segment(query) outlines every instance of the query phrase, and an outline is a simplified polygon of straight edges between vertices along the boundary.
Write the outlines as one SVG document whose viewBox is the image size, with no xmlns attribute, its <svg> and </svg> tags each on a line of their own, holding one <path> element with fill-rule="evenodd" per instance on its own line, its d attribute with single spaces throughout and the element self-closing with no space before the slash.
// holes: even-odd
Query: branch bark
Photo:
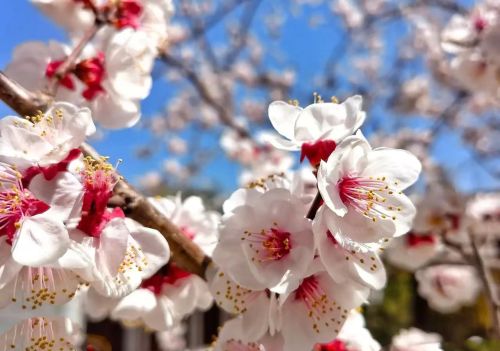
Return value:
<svg viewBox="0 0 500 351">
<path fill-rule="evenodd" d="M 492 336 L 496 338 L 496 339 L 500 339 L 500 303 L 498 295 L 490 272 L 480 252 L 478 244 L 474 235 L 469 233 L 469 236 L 471 243 L 474 261 L 475 265 L 483 284 L 488 302 L 490 306 L 491 317 L 493 325 Z"/>
<path fill-rule="evenodd" d="M 122 179 L 117 184 L 114 189 L 114 195 L 110 204 L 112 206 L 120 206 L 124 211 L 127 216 L 147 227 L 157 229 L 165 238 L 168 242 L 172 253 L 172 259 L 180 267 L 203 278 L 206 270 L 211 261 L 209 257 L 204 255 L 203 251 L 189 239 L 167 218 L 163 215 L 141 194 L 136 190 L 126 181 Z M 30 116 L 35 114 L 39 111 L 44 111 L 51 102 L 51 97 L 44 94 L 36 94 L 29 91 L 7 77 L 0 70 L 0 99 L 8 105 L 15 111 L 22 116 Z M 81 148 L 84 154 L 91 156 L 96 160 L 101 160 L 100 156 L 89 144 L 83 144 Z"/>
</svg>

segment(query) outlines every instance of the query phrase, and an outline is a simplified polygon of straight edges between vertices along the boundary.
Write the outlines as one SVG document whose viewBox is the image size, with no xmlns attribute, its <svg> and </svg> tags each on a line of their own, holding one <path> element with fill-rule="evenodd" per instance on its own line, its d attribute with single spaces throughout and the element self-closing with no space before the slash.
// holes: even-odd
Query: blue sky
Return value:
<svg viewBox="0 0 500 351">
<path fill-rule="evenodd" d="M 298 96 L 315 91 L 312 79 L 324 65 L 339 38 L 337 33 L 340 28 L 339 23 L 328 16 L 329 22 L 314 29 L 308 27 L 307 22 L 312 16 L 320 15 L 325 8 L 306 7 L 302 16 L 294 17 L 286 13 L 287 21 L 283 29 L 283 35 L 279 43 L 279 49 L 286 60 L 282 61 L 279 56 L 269 60 L 268 65 L 279 67 L 284 64 L 293 67 L 298 71 L 297 80 L 300 91 L 295 92 Z M 65 33 L 54 25 L 26 0 L 6 1 L 0 14 L 0 67 L 4 67 L 10 61 L 12 52 L 16 45 L 26 41 L 37 40 L 45 41 L 52 40 L 65 40 Z M 136 181 L 140 175 L 149 170 L 160 169 L 163 161 L 169 154 L 159 153 L 146 160 L 138 159 L 133 155 L 136 148 L 145 144 L 150 134 L 140 127 L 127 130 L 108 132 L 105 139 L 94 144 L 101 153 L 110 156 L 111 160 L 122 158 L 124 162 L 119 169 L 129 180 Z M 498 188 L 500 183 L 492 179 L 482 168 L 477 166 L 471 158 L 469 153 L 458 138 L 450 133 L 445 132 L 435 146 L 435 156 L 438 161 L 446 164 L 449 168 L 461 170 L 454 173 L 456 184 L 463 190 L 468 191 L 478 188 Z M 227 193 L 235 189 L 237 184 L 238 167 L 230 163 L 220 154 L 206 167 L 196 183 L 200 187 L 214 185 Z M 144 119 L 163 108 L 175 91 L 168 83 L 160 82 L 155 85 L 150 96 L 142 104 Z M 265 14 L 272 10 L 273 2 L 265 2 L 261 6 L 253 26 L 256 33 L 263 34 L 262 18 L 258 14 Z M 384 109 L 374 108 L 371 118 L 381 123 L 389 122 Z M 215 42 L 224 40 L 222 26 L 217 26 L 210 33 L 210 39 Z M 218 142 L 213 134 L 201 136 L 201 143 L 209 148 Z M 386 36 L 398 36 L 397 32 L 403 29 L 396 24 L 386 30 Z M 9 108 L 0 103 L 0 116 L 10 114 Z M 409 123 L 417 127 L 422 127 L 422 123 L 416 120 Z M 190 136 L 198 132 L 188 129 L 183 135 Z M 267 45 L 278 45 L 272 41 L 267 41 Z M 331 92 L 321 92 L 327 96 Z"/>
</svg>

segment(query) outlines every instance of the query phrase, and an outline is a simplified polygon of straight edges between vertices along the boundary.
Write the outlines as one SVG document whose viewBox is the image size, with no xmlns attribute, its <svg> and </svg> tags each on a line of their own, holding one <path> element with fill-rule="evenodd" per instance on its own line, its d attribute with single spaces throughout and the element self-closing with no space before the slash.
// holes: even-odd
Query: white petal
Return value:
<svg viewBox="0 0 500 351">
<path fill-rule="evenodd" d="M 111 313 L 111 318 L 115 320 L 132 321 L 140 320 L 144 314 L 151 312 L 157 306 L 157 299 L 154 294 L 154 293 L 147 289 L 143 289 L 139 288 L 128 295 L 121 299 Z"/>
<path fill-rule="evenodd" d="M 130 235 L 141 250 L 145 257 L 147 263 L 141 270 L 143 278 L 148 278 L 151 276 L 169 261 L 170 255 L 170 249 L 166 240 L 160 233 L 159 231 L 139 225 L 131 226 L 128 224 L 133 220 L 126 219 L 127 226 L 130 231 Z"/>
<path fill-rule="evenodd" d="M 11 245 L 6 242 L 7 238 L 5 235 L 0 238 L 0 289 L 1 289 L 12 280 L 21 269 L 22 265 L 13 260 L 11 253 Z"/>
<path fill-rule="evenodd" d="M 293 140 L 294 138 L 294 126 L 298 117 L 302 110 L 301 108 L 287 103 L 282 101 L 275 101 L 269 105 L 268 112 L 270 121 L 273 126 L 280 134 L 288 139 Z"/>
<path fill-rule="evenodd" d="M 360 245 L 354 242 L 345 240 L 344 241 L 336 240 L 323 222 L 325 208 L 321 208 L 318 212 L 314 221 L 314 236 L 319 256 L 327 271 L 336 282 L 341 282 L 346 278 L 348 282 L 351 280 L 374 289 L 381 289 L 386 283 L 386 275 L 383 263 L 375 250 L 366 245 Z"/>
<path fill-rule="evenodd" d="M 47 181 L 42 174 L 35 176 L 30 183 L 30 190 L 36 198 L 43 201 L 51 207 L 46 213 L 46 214 L 63 221 L 67 220 L 75 210 L 81 208 L 83 196 L 83 186 L 75 176 L 68 172 L 59 172 L 53 180 Z"/>
<path fill-rule="evenodd" d="M 44 267 L 23 267 L 21 271 L 5 287 L 0 290 L 0 306 L 4 306 L 11 303 L 17 311 L 29 310 L 32 311 L 46 306 L 61 305 L 66 303 L 74 297 L 79 285 L 84 283 L 77 275 L 69 270 Z"/>
<path fill-rule="evenodd" d="M 4 334 L 0 336 L 0 350 L 4 350 L 19 351 L 49 349 L 49 344 L 55 350 L 76 350 L 76 347 L 80 331 L 76 327 L 69 319 L 61 318 L 45 318 L 29 318 L 18 324 L 13 327 Z"/>
<path fill-rule="evenodd" d="M 53 263 L 65 253 L 69 246 L 69 238 L 68 233 L 62 222 L 52 220 L 43 214 L 25 218 L 22 223 L 21 227 L 18 231 L 12 247 L 12 256 L 14 260 L 20 264 L 28 266 L 39 266 Z"/>
<path fill-rule="evenodd" d="M 403 190 L 416 182 L 421 171 L 421 163 L 415 156 L 406 150 L 392 149 L 382 149 L 375 149 L 367 155 L 367 166 L 362 172 L 363 176 L 381 177 L 386 176 L 390 181 L 392 186 L 398 190 Z M 394 185 L 396 181 L 398 184 Z"/>
</svg>

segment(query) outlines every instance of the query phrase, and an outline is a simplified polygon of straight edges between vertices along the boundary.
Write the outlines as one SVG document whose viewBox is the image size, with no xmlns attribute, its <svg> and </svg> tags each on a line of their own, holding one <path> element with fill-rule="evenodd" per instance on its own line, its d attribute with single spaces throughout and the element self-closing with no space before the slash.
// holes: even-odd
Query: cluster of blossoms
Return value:
<svg viewBox="0 0 500 351">
<path fill-rule="evenodd" d="M 55 95 L 55 100 L 68 101 L 80 106 L 89 106 L 96 121 L 106 128 L 118 128 L 129 127 L 137 123 L 140 117 L 140 101 L 149 95 L 152 83 L 151 72 L 159 48 L 165 40 L 167 22 L 173 11 L 171 0 L 123 0 L 110 2 L 67 0 L 32 0 L 36 5 L 56 22 L 68 29 L 73 43 L 68 45 L 52 41 L 48 43 L 31 42 L 18 46 L 14 52 L 12 63 L 6 68 L 6 73 L 30 90 L 45 90 Z M 94 27 L 98 29 L 92 41 L 87 44 L 71 66 L 64 69 L 65 62 L 76 49 L 77 43 Z"/>
<path fill-rule="evenodd" d="M 271 142 L 282 150 L 301 150 L 301 161 L 308 159 L 317 177 L 314 182 L 318 190 L 314 201 L 306 187 L 301 187 L 279 176 L 273 176 L 251 183 L 249 187 L 236 190 L 224 204 L 218 243 L 214 251 L 213 258 L 218 267 L 211 280 L 211 288 L 216 302 L 220 307 L 237 316 L 223 327 L 215 347 L 221 350 L 229 350 L 237 346 L 249 345 L 247 349 L 292 350 L 311 350 L 317 344 L 344 342 L 341 329 L 352 310 L 366 302 L 371 289 L 380 289 L 386 284 L 386 275 L 379 253 L 388 239 L 406 234 L 411 228 L 416 209 L 403 191 L 416 181 L 421 169 L 420 162 L 408 151 L 387 148 L 373 149 L 358 129 L 365 120 L 361 96 L 354 96 L 340 103 L 334 99 L 330 102 L 319 101 L 303 109 L 294 103 L 274 102 L 269 106 L 269 117 L 273 126 L 284 138 L 274 137 Z"/>
<path fill-rule="evenodd" d="M 149 278 L 168 261 L 170 254 L 168 244 L 158 231 L 144 227 L 125 216 L 120 208 L 111 209 L 106 206 L 119 177 L 112 166 L 105 161 L 82 156 L 79 147 L 95 130 L 89 109 L 76 107 L 69 103 L 55 103 L 47 111 L 28 118 L 7 117 L 0 120 L 0 249 L 2 253 L 0 264 L 0 307 L 22 315 L 26 313 L 43 313 L 47 306 L 60 305 L 71 300 L 82 291 L 105 297 L 123 297 L 135 290 L 143 280 Z M 34 349 L 73 349 L 70 335 L 76 330 L 68 322 L 37 317 L 26 320 L 2 337 L 0 348 L 17 350 Z"/>
<path fill-rule="evenodd" d="M 486 0 L 475 7 L 466 15 L 454 15 L 451 19 L 441 35 L 442 45 L 444 51 L 454 56 L 450 64 L 451 72 L 458 80 L 463 87 L 473 93 L 482 93 L 495 99 L 499 97 L 500 82 L 499 78 L 500 67 L 498 42 L 500 38 L 500 11 L 497 0 Z"/>
<path fill-rule="evenodd" d="M 472 305 L 476 302 L 482 286 L 477 269 L 468 261 L 464 261 L 464 256 L 470 253 L 472 240 L 484 240 L 488 238 L 494 242 L 497 234 L 498 222 L 499 197 L 497 193 L 481 194 L 467 200 L 465 207 L 464 200 L 457 193 L 439 183 L 435 183 L 426 190 L 426 195 L 416 200 L 418 212 L 411 230 L 405 237 L 394 239 L 386 251 L 386 258 L 391 264 L 402 269 L 413 272 L 418 283 L 418 293 L 427 300 L 429 306 L 433 309 L 442 313 L 452 313 L 458 311 L 461 307 Z M 493 253 L 483 252 L 483 259 L 494 265 L 496 254 L 495 248 Z M 448 248 L 451 242 L 455 249 Z"/>
<path fill-rule="evenodd" d="M 127 325 L 145 326 L 148 330 L 159 331 L 171 331 L 180 328 L 183 318 L 191 314 L 196 310 L 206 310 L 212 305 L 213 299 L 206 282 L 201 278 L 177 267 L 174 263 L 170 262 L 153 275 L 143 280 L 138 288 L 125 297 L 111 298 L 89 292 L 86 302 L 86 311 L 92 319 L 99 320 L 106 317 L 123 322 Z M 207 256 L 211 255 L 217 242 L 217 228 L 220 217 L 218 213 L 206 210 L 200 197 L 190 196 L 183 201 L 179 196 L 162 198 L 149 198 L 154 206 L 180 229 L 182 233 L 200 247 Z"/>
</svg>

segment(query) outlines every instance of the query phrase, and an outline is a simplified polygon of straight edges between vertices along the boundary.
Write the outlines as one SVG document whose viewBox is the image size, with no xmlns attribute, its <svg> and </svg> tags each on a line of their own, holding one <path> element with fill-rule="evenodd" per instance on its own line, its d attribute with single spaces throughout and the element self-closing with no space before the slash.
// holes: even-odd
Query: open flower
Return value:
<svg viewBox="0 0 500 351">
<path fill-rule="evenodd" d="M 313 228 L 316 248 L 320 259 L 326 270 L 335 281 L 339 283 L 346 281 L 346 285 L 351 281 L 376 289 L 381 289 L 386 283 L 387 278 L 383 263 L 379 256 L 380 245 L 376 244 L 361 244 L 346 238 L 340 238 L 332 233 L 328 228 L 324 220 L 324 212 L 329 210 L 323 206 L 317 213 L 315 220 L 313 222 Z"/>
<path fill-rule="evenodd" d="M 284 338 L 284 350 L 311 350 L 316 343 L 326 343 L 337 337 L 351 309 L 359 307 L 366 299 L 370 289 L 354 284 L 338 284 L 332 279 L 319 262 L 315 261 L 296 289 L 290 293 L 282 303 L 281 310 L 281 332 Z"/>
<path fill-rule="evenodd" d="M 355 310 L 352 310 L 337 337 L 332 341 L 326 344 L 319 344 L 315 346 L 314 351 L 380 351 L 382 346 L 373 338 L 369 330 L 365 326 L 365 321 L 363 315 Z"/>
<path fill-rule="evenodd" d="M 389 262 L 396 266 L 410 271 L 414 271 L 428 263 L 438 255 L 443 248 L 440 238 L 434 235 L 420 234 L 411 232 L 403 237 L 396 238 L 392 240 L 386 252 L 386 256 Z"/>
<path fill-rule="evenodd" d="M 41 175 L 27 189 L 23 184 L 22 174 L 8 164 L 0 163 L 0 236 L 4 238 L 0 244 L 2 250 L 10 253 L 3 262 L 0 287 L 22 266 L 41 266 L 55 263 L 68 249 L 70 242 L 67 229 L 64 224 L 72 210 L 80 200 L 78 192 L 79 182 L 69 173 L 63 174 L 50 181 L 46 181 Z M 68 191 L 59 191 L 61 186 L 68 186 Z M 55 194 L 50 199 L 44 195 L 48 193 Z"/>
<path fill-rule="evenodd" d="M 41 318 L 29 318 L 18 324 L 0 336 L 0 349 L 5 350 L 19 351 L 32 350 L 50 350 L 48 349 L 67 351 L 76 351 L 79 332 L 74 325 L 69 319 L 59 318 Z"/>
<path fill-rule="evenodd" d="M 149 45 L 145 33 L 127 29 L 110 36 L 103 34 L 93 45 L 89 45 L 64 77 L 56 77 L 57 70 L 63 63 L 71 52 L 71 48 L 55 42 L 51 42 L 47 45 L 39 42 L 26 43 L 18 47 L 13 54 L 13 60 L 6 69 L 7 74 L 16 80 L 25 87 L 32 90 L 42 90 L 55 79 L 59 80 L 55 99 L 73 102 L 80 106 L 87 106 L 92 110 L 94 119 L 107 128 L 118 128 L 129 127 L 137 123 L 140 117 L 140 111 L 139 102 L 149 94 L 152 82 L 150 74 L 155 53 L 154 46 Z"/>
<path fill-rule="evenodd" d="M 272 291 L 282 293 L 292 288 L 302 276 L 313 259 L 314 251 L 311 222 L 304 217 L 306 211 L 304 203 L 285 189 L 276 188 L 263 193 L 255 189 L 240 189 L 239 195 L 232 198 L 230 202 L 238 203 L 241 198 L 245 199 L 244 204 L 232 208 L 230 203 L 224 205 L 224 210 L 231 211 L 224 214 L 220 230 L 220 239 L 213 256 L 216 263 L 233 279 L 244 287 L 251 289 L 259 289 L 268 288 Z"/>
<path fill-rule="evenodd" d="M 256 341 L 260 339 L 267 333 L 273 335 L 280 329 L 280 316 L 277 295 L 266 289 L 255 290 L 242 287 L 238 284 L 228 275 L 219 269 L 210 281 L 210 289 L 218 306 L 227 312 L 233 315 L 238 315 L 239 322 L 235 322 L 239 327 L 232 337 L 237 337 L 237 339 L 247 341 Z"/>
<path fill-rule="evenodd" d="M 434 333 L 427 333 L 423 331 L 416 328 L 412 328 L 405 330 L 401 330 L 399 334 L 393 337 L 392 342 L 390 347 L 390 351 L 442 351 L 441 342 L 441 335 Z"/>
<path fill-rule="evenodd" d="M 168 267 L 142 282 L 141 287 L 123 298 L 118 302 L 111 312 L 111 319 L 143 324 L 150 329 L 160 331 L 168 330 L 181 322 L 183 318 L 192 313 L 198 309 L 204 311 L 211 307 L 213 299 L 210 293 L 206 288 L 206 283 L 199 277 L 182 270 L 171 263 Z"/>
<path fill-rule="evenodd" d="M 430 307 L 442 313 L 451 313 L 466 305 L 470 305 L 474 303 L 481 289 L 481 283 L 474 268 L 469 266 L 447 265 L 439 265 L 430 267 L 417 271 L 415 276 L 418 282 L 418 293 L 428 301 Z"/>
<path fill-rule="evenodd" d="M 318 173 L 318 188 L 327 210 L 323 211 L 323 218 L 329 230 L 338 238 L 348 238 L 361 243 L 373 243 L 387 237 L 401 236 L 410 230 L 416 211 L 411 201 L 403 194 L 403 190 L 413 184 L 417 179 L 421 169 L 421 165 L 417 158 L 407 151 L 387 148 L 372 149 L 366 140 L 361 136 L 356 135 L 345 139 L 327 161 L 321 163 Z"/>
<path fill-rule="evenodd" d="M 67 254 L 61 259 L 76 265 L 81 261 L 90 262 L 90 265 L 81 264 L 82 268 L 74 270 L 91 283 L 91 287 L 104 296 L 115 297 L 123 297 L 139 286 L 142 280 L 151 276 L 169 260 L 170 252 L 167 242 L 157 230 L 144 227 L 132 220 L 125 217 L 121 208 L 107 209 L 107 203 L 112 195 L 112 191 L 119 178 L 112 166 L 103 161 L 98 162 L 89 157 L 84 160 L 84 168 L 80 170 L 80 176 L 84 185 L 84 190 L 81 210 L 77 217 L 71 221 L 71 246 Z"/>
<path fill-rule="evenodd" d="M 341 104 L 335 103 L 315 103 L 303 109 L 295 105 L 279 101 L 271 103 L 268 111 L 270 120 L 274 128 L 286 139 L 276 138 L 270 141 L 277 147 L 286 150 L 301 150 L 301 160 L 307 157 L 313 166 L 318 165 L 321 160 L 326 160 L 340 142 L 360 128 L 365 118 L 365 112 L 361 110 L 362 96 L 357 95 L 349 98 Z"/>
<path fill-rule="evenodd" d="M 0 309 L 8 305 L 16 311 L 22 311 L 26 310 L 33 311 L 47 306 L 62 305 L 73 299 L 81 286 L 87 284 L 83 279 L 69 269 L 46 267 L 22 267 L 6 286 L 0 289 Z"/>
<path fill-rule="evenodd" d="M 279 351 L 283 350 L 283 337 L 278 333 L 272 336 L 268 334 L 266 334 L 257 341 L 250 341 L 245 338 L 244 330 L 245 326 L 241 318 L 235 318 L 225 323 L 219 334 L 215 344 L 214 351 Z"/>
<path fill-rule="evenodd" d="M 120 0 L 112 2 L 100 1 L 93 1 L 98 11 L 106 13 L 114 31 L 120 31 L 127 28 L 131 28 L 136 31 L 145 33 L 148 42 L 155 46 L 161 45 L 166 38 L 168 27 L 168 22 L 173 13 L 173 4 L 171 0 Z M 92 10 L 88 4 L 88 0 L 31 0 L 42 12 L 48 16 L 58 24 L 70 32 L 73 37 L 77 38 L 83 34 L 85 30 L 94 25 L 95 19 Z"/>
<path fill-rule="evenodd" d="M 44 173 L 50 171 L 50 167 L 68 158 L 76 158 L 75 149 L 79 148 L 86 138 L 95 132 L 95 127 L 92 121 L 92 117 L 88 108 L 79 108 L 69 103 L 57 102 L 50 106 L 47 112 L 32 116 L 28 119 L 12 116 L 6 117 L 0 120 L 0 160 L 11 163 L 15 163 L 18 169 L 22 171 L 31 166 L 43 167 Z"/>
<path fill-rule="evenodd" d="M 182 201 L 180 194 L 174 197 L 164 197 L 166 198 L 157 197 L 149 199 L 158 210 L 159 210 L 177 226 L 181 231 L 204 251 L 207 255 L 211 256 L 218 239 L 218 226 L 220 219 L 220 214 L 214 211 L 207 211 L 204 206 L 201 198 L 196 196 L 191 196 Z"/>
</svg>

